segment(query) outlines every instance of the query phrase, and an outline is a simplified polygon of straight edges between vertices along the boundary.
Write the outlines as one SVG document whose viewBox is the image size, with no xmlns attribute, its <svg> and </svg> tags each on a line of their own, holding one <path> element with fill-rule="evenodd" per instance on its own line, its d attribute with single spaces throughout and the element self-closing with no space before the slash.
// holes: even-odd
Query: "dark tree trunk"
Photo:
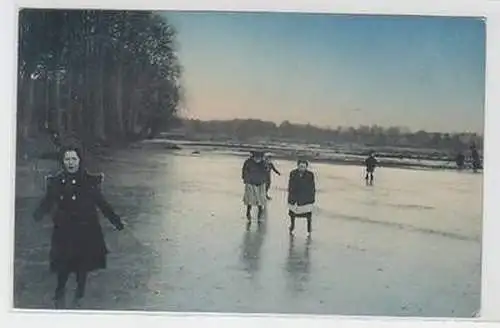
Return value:
<svg viewBox="0 0 500 328">
<path fill-rule="evenodd" d="M 116 119 L 117 137 L 119 138 L 123 137 L 124 132 L 123 123 L 123 93 L 122 95 L 123 89 L 123 67 L 122 58 L 119 58 L 117 67 L 116 82 Z"/>
</svg>

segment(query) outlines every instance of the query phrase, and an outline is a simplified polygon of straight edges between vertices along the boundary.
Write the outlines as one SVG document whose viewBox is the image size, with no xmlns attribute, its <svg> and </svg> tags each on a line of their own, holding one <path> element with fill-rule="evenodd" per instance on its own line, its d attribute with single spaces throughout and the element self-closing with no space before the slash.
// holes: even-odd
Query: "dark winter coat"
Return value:
<svg viewBox="0 0 500 328">
<path fill-rule="evenodd" d="M 476 169 L 480 169 L 481 167 L 481 159 L 479 153 L 476 149 L 472 149 L 472 155 L 471 153 L 473 168 Z"/>
<path fill-rule="evenodd" d="M 314 174 L 310 171 L 306 171 L 302 174 L 298 169 L 294 169 L 296 170 L 291 171 L 289 178 L 288 191 L 288 204 L 295 204 L 301 206 L 315 203 L 315 197 L 316 191 Z"/>
<path fill-rule="evenodd" d="M 256 185 L 256 186 L 264 184 L 268 181 L 268 176 L 265 162 L 264 161 L 257 163 L 251 157 L 244 162 L 242 170 L 242 179 L 245 184 Z"/>
<path fill-rule="evenodd" d="M 377 159 L 375 157 L 371 156 L 369 156 L 365 161 L 365 165 L 368 172 L 373 172 L 375 169 L 378 163 Z"/>
<path fill-rule="evenodd" d="M 97 209 L 101 211 L 117 229 L 121 230 L 123 226 L 120 218 L 113 210 L 101 193 L 100 187 L 104 175 L 92 175 L 85 171 L 81 171 L 75 174 L 63 172 L 47 178 L 47 189 L 45 194 L 34 214 L 35 220 L 41 220 L 43 216 L 53 210 L 53 229 L 51 241 L 50 260 L 50 270 L 57 273 L 62 270 L 77 271 L 90 271 L 106 267 L 106 255 L 108 251 L 106 247 Z"/>
<path fill-rule="evenodd" d="M 458 154 L 455 161 L 456 161 L 456 165 L 460 168 L 463 168 L 465 164 L 465 155 L 464 155 L 460 153 L 461 154 Z"/>
</svg>

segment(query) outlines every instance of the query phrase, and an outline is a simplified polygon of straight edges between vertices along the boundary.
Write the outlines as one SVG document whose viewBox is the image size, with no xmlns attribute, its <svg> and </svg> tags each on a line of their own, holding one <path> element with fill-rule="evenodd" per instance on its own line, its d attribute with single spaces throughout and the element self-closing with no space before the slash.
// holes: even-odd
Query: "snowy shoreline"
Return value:
<svg viewBox="0 0 500 328">
<path fill-rule="evenodd" d="M 363 166 L 366 155 L 362 154 L 366 151 L 349 149 L 343 150 L 333 149 L 329 149 L 315 145 L 303 145 L 283 143 L 265 144 L 251 144 L 224 142 L 202 141 L 194 141 L 163 139 L 153 139 L 134 144 L 130 147 L 135 148 L 156 148 L 184 152 L 188 151 L 192 154 L 197 154 L 203 152 L 230 154 L 237 156 L 248 156 L 249 151 L 255 149 L 260 149 L 271 154 L 274 159 L 294 160 L 299 157 L 305 157 L 312 161 L 340 165 L 346 165 Z M 419 155 L 416 151 L 412 157 L 400 155 L 396 152 L 391 153 L 379 153 L 377 157 L 378 158 L 380 167 L 387 167 L 411 169 L 440 170 L 456 170 L 456 165 L 453 160 L 439 159 L 434 159 L 424 155 Z"/>
</svg>

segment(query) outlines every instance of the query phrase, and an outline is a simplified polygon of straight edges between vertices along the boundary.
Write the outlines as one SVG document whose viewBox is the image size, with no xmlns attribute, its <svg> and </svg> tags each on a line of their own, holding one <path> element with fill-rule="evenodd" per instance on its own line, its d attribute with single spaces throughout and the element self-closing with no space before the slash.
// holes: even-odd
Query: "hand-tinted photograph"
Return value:
<svg viewBox="0 0 500 328">
<path fill-rule="evenodd" d="M 400 16 L 294 13 L 68 10 L 24 9 L 19 11 L 18 50 L 13 299 L 15 309 L 160 311 L 173 312 L 439 317 L 472 318 L 480 314 L 484 104 L 485 100 L 485 19 L 480 17 Z"/>
</svg>

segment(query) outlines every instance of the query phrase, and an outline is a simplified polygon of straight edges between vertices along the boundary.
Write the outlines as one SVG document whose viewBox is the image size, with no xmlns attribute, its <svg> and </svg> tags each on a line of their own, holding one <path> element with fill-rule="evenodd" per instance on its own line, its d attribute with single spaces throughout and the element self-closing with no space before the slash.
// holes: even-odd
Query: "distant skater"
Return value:
<svg viewBox="0 0 500 328">
<path fill-rule="evenodd" d="M 243 201 L 246 207 L 246 218 L 250 221 L 252 217 L 251 215 L 252 207 L 257 205 L 258 209 L 258 221 L 262 219 L 264 212 L 264 208 L 267 202 L 266 193 L 267 171 L 263 156 L 263 152 L 253 151 L 251 157 L 244 162 L 242 169 L 242 179 L 245 185 Z"/>
<path fill-rule="evenodd" d="M 312 231 L 312 212 L 315 201 L 315 197 L 316 191 L 314 174 L 308 170 L 308 162 L 305 160 L 298 160 L 297 164 L 297 168 L 291 171 L 289 176 L 288 191 L 288 202 L 290 222 L 289 230 L 290 234 L 294 234 L 295 224 L 295 219 L 298 217 L 303 217 L 307 219 L 307 228 L 308 236 L 310 236 Z"/>
<path fill-rule="evenodd" d="M 63 170 L 54 176 L 48 177 L 46 193 L 36 210 L 34 214 L 34 220 L 39 221 L 54 208 L 51 247 L 49 255 L 51 271 L 57 274 L 57 285 L 54 296 L 55 308 L 61 308 L 65 307 L 65 288 L 71 272 L 76 274 L 77 287 L 74 299 L 74 306 L 78 307 L 84 296 L 87 277 L 88 272 L 106 267 L 106 256 L 108 252 L 99 220 L 97 209 L 101 211 L 118 230 L 122 230 L 124 226 L 120 218 L 113 210 L 101 193 L 100 185 L 104 176 L 90 174 L 83 168 L 83 160 L 80 150 L 70 147 L 61 149 L 61 159 Z"/>
<path fill-rule="evenodd" d="M 266 190 L 266 196 L 267 200 L 271 200 L 271 197 L 269 196 L 269 192 L 271 184 L 271 173 L 273 172 L 279 176 L 282 174 L 277 170 L 269 155 L 264 156 L 265 163 L 267 175 Z"/>
<path fill-rule="evenodd" d="M 378 164 L 378 162 L 373 151 L 369 153 L 369 155 L 365 160 L 366 172 L 365 179 L 367 184 L 372 185 L 373 185 L 374 177 L 374 173 L 375 169 Z"/>
<path fill-rule="evenodd" d="M 465 168 L 465 155 L 461 152 L 459 152 L 456 157 L 455 161 L 457 166 L 457 169 L 461 171 L 462 170 Z"/>
<path fill-rule="evenodd" d="M 482 169 L 482 165 L 481 160 L 479 153 L 475 144 L 472 144 L 471 149 L 471 155 L 473 172 L 476 173 L 480 169 Z"/>
</svg>

